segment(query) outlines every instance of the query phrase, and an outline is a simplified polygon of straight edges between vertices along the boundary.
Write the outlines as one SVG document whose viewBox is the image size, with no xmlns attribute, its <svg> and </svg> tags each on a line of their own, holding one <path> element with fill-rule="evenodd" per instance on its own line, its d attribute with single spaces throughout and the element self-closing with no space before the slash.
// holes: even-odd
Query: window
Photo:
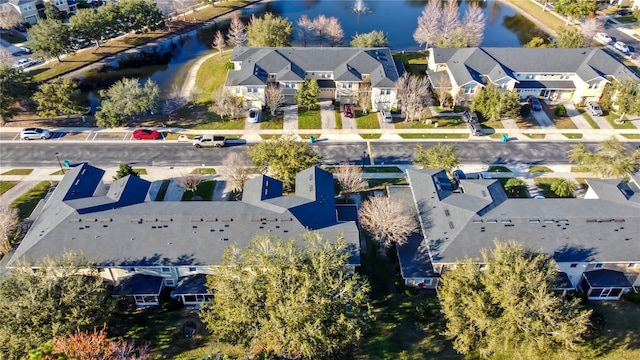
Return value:
<svg viewBox="0 0 640 360">
<path fill-rule="evenodd" d="M 391 90 L 389 89 L 382 89 L 380 92 L 381 95 L 389 95 L 391 94 Z"/>
<path fill-rule="evenodd" d="M 423 283 L 426 285 L 430 285 L 432 284 L 432 280 L 434 279 L 428 278 L 426 279 L 424 279 Z"/>
<path fill-rule="evenodd" d="M 527 74 L 526 76 L 525 74 L 525 79 L 534 79 L 534 75 L 532 74 Z"/>
<path fill-rule="evenodd" d="M 353 88 L 353 84 L 351 83 L 342 83 L 342 88 L 347 89 L 351 89 Z"/>
<path fill-rule="evenodd" d="M 136 269 L 133 267 L 129 268 L 126 270 L 129 272 L 136 272 Z"/>
<path fill-rule="evenodd" d="M 195 272 L 196 271 L 196 267 L 189 267 L 189 272 Z"/>
<path fill-rule="evenodd" d="M 577 263 L 573 263 L 569 266 L 572 268 L 576 268 L 578 264 Z"/>
<path fill-rule="evenodd" d="M 173 279 L 165 279 L 165 285 L 168 286 L 175 286 L 175 283 Z"/>
<path fill-rule="evenodd" d="M 291 89 L 296 88 L 296 83 L 292 82 L 285 82 L 284 85 L 285 88 Z"/>
<path fill-rule="evenodd" d="M 257 93 L 258 91 L 259 90 L 255 87 L 248 87 L 247 90 L 248 93 Z"/>
<path fill-rule="evenodd" d="M 596 263 L 594 267 L 597 268 L 602 268 L 603 266 L 603 264 L 601 263 Z"/>
<path fill-rule="evenodd" d="M 184 295 L 184 302 L 196 302 L 196 296 L 194 295 Z"/>
<path fill-rule="evenodd" d="M 170 273 L 171 271 L 169 267 L 162 267 L 161 271 L 164 273 Z"/>
<path fill-rule="evenodd" d="M 627 268 L 635 268 L 636 264 L 634 263 L 629 263 L 627 266 Z"/>
<path fill-rule="evenodd" d="M 591 82 L 593 83 L 589 83 L 589 85 L 588 89 L 597 89 L 599 86 L 599 82 Z"/>
<path fill-rule="evenodd" d="M 465 87 L 464 90 L 464 94 L 471 94 L 475 93 L 475 87 Z"/>
<path fill-rule="evenodd" d="M 480 265 L 479 269 L 482 270 L 486 270 L 487 266 L 486 264 L 480 264 Z"/>
</svg>

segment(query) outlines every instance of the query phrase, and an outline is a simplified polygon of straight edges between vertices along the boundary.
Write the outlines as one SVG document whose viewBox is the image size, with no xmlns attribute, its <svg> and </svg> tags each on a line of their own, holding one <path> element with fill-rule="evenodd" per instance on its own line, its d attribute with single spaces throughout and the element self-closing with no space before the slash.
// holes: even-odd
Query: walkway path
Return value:
<svg viewBox="0 0 640 360">
<path fill-rule="evenodd" d="M 197 76 L 198 71 L 203 63 L 207 60 L 215 56 L 221 56 L 219 51 L 211 54 L 206 55 L 198 59 L 190 68 L 187 76 L 181 90 L 181 98 L 187 99 L 191 96 L 195 83 Z M 231 50 L 226 50 L 221 53 L 223 54 L 233 51 Z"/>
</svg>

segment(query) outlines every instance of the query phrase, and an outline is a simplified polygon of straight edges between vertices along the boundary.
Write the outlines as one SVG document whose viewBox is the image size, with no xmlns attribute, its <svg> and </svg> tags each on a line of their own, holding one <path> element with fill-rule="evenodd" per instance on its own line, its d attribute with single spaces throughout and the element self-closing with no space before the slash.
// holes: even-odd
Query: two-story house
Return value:
<svg viewBox="0 0 640 360">
<path fill-rule="evenodd" d="M 433 87 L 444 84 L 451 88 L 451 94 L 461 102 L 470 101 L 480 89 L 490 83 L 509 91 L 518 90 L 522 99 L 532 96 L 559 101 L 571 101 L 576 104 L 599 100 L 607 83 L 631 78 L 640 82 L 640 78 L 615 57 L 600 48 L 580 48 L 576 49 L 556 48 L 432 48 L 429 53 L 427 73 Z M 448 81 L 441 81 L 444 76 Z"/>
<path fill-rule="evenodd" d="M 399 76 L 398 68 L 388 48 L 307 47 L 266 48 L 262 47 L 238 47 L 234 49 L 230 62 L 235 66 L 229 72 L 224 86 L 237 96 L 242 97 L 245 107 L 263 107 L 265 103 L 265 87 L 270 84 L 275 84 L 282 89 L 286 102 L 293 102 L 294 95 L 301 86 L 305 79 L 317 79 L 321 91 L 320 99 L 334 99 L 347 104 L 355 103 L 358 96 L 369 96 L 372 111 L 388 110 L 397 106 L 395 84 Z M 370 84 L 370 93 L 361 94 L 361 86 L 364 82 Z"/>
<path fill-rule="evenodd" d="M 407 175 L 410 186 L 393 186 L 388 189 L 390 196 L 410 206 L 420 221 L 420 233 L 413 234 L 408 243 L 397 248 L 401 272 L 407 285 L 431 288 L 437 287 L 440 275 L 466 258 L 481 259 L 481 248 L 492 248 L 494 239 L 519 241 L 534 249 L 541 249 L 556 261 L 563 285 L 558 285 L 558 290 L 582 290 L 593 300 L 616 300 L 633 287 L 640 290 L 640 174 L 632 175 L 630 184 L 619 180 L 588 180 L 589 190 L 584 199 L 569 198 L 525 199 L 508 198 L 498 180 L 460 180 L 460 190 L 454 191 L 446 173 L 441 170 L 408 170 Z"/>
<path fill-rule="evenodd" d="M 77 1 L 73 0 L 0 0 L 0 7 L 11 6 L 18 11 L 23 18 L 23 22 L 26 22 L 34 26 L 42 16 L 44 12 L 44 1 L 53 3 L 59 10 L 68 14 L 73 14 L 77 13 Z"/>
<path fill-rule="evenodd" d="M 235 244 L 241 249 L 245 248 L 257 234 L 268 234 L 276 238 L 293 239 L 302 245 L 301 235 L 309 230 L 321 232 L 328 241 L 342 237 L 349 245 L 350 257 L 348 268 L 352 270 L 360 264 L 359 249 L 359 233 L 352 205 L 336 205 L 335 200 L 332 174 L 317 167 L 310 168 L 297 174 L 295 195 L 284 196 L 282 182 L 264 175 L 246 181 L 242 201 L 155 202 L 148 199 L 149 182 L 132 175 L 115 181 L 108 187 L 101 181 L 105 171 L 84 163 L 68 171 L 34 219 L 33 224 L 6 266 L 10 270 L 20 258 L 37 260 L 47 256 L 55 257 L 69 251 L 81 252 L 89 259 L 94 259 L 102 277 L 116 286 L 113 295 L 131 297 L 138 306 L 158 305 L 160 293 L 167 286 L 187 305 L 196 305 L 211 298 L 205 286 L 205 275 L 212 272 L 212 267 L 221 264 L 224 251 L 231 244 Z"/>
</svg>

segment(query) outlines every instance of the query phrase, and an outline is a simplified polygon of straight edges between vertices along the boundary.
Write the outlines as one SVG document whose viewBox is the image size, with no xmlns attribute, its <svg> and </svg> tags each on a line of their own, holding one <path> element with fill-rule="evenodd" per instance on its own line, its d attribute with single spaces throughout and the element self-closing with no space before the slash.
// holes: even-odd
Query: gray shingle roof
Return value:
<svg viewBox="0 0 640 360">
<path fill-rule="evenodd" d="M 196 274 L 180 278 L 173 292 L 173 293 L 177 295 L 200 294 L 206 294 L 210 293 L 206 286 L 206 282 L 207 274 Z"/>
<path fill-rule="evenodd" d="M 607 269 L 599 269 L 601 270 L 596 270 L 585 272 L 584 276 L 587 280 L 591 288 L 619 287 L 623 287 L 630 288 L 631 286 L 627 278 L 623 272 Z"/>
<path fill-rule="evenodd" d="M 336 47 L 300 47 L 270 48 L 236 47 L 230 61 L 242 63 L 240 70 L 229 70 L 225 86 L 253 85 L 258 86 L 266 86 L 268 74 L 277 74 L 277 81 L 302 81 L 305 77 L 305 72 L 315 72 L 332 71 L 336 81 L 362 81 L 362 74 L 369 74 L 372 87 L 393 87 L 399 76 L 394 61 L 388 48 L 358 48 Z"/>
<path fill-rule="evenodd" d="M 135 274 L 124 278 L 119 281 L 119 282 L 114 288 L 111 295 L 118 296 L 147 295 L 159 295 L 162 289 L 163 277 L 143 274 Z"/>
<path fill-rule="evenodd" d="M 101 266 L 214 265 L 221 263 L 223 252 L 229 244 L 235 243 L 241 248 L 246 247 L 254 236 L 266 233 L 278 238 L 301 240 L 300 236 L 309 229 L 319 230 L 328 240 L 342 235 L 352 250 L 350 264 L 359 264 L 359 233 L 355 221 L 337 221 L 335 200 L 333 196 L 333 179 L 331 174 L 318 168 L 310 168 L 298 174 L 298 191 L 295 196 L 281 196 L 282 183 L 264 175 L 246 183 L 243 202 L 218 201 L 192 202 L 143 202 L 118 206 L 103 206 L 102 197 L 96 197 L 100 203 L 89 212 L 81 212 L 61 200 L 70 190 L 68 185 L 80 177 L 100 173 L 86 164 L 67 173 L 46 204 L 10 261 L 9 266 L 20 257 L 38 259 L 47 256 L 55 256 L 69 250 L 82 251 L 91 259 L 97 258 Z M 135 179 L 135 185 L 140 181 L 149 185 L 145 180 Z M 81 175 L 82 169 L 90 170 Z"/>
</svg>

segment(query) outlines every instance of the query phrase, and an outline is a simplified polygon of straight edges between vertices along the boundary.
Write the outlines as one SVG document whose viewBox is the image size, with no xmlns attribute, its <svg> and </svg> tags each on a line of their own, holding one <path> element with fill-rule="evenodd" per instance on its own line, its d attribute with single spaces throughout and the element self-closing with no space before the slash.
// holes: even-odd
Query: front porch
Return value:
<svg viewBox="0 0 640 360">
<path fill-rule="evenodd" d="M 601 269 L 583 273 L 582 278 L 580 282 L 579 287 L 587 296 L 589 300 L 619 300 L 622 295 L 623 294 L 631 289 L 631 285 L 623 272 L 606 269 Z"/>
<path fill-rule="evenodd" d="M 114 288 L 112 293 L 112 297 L 129 297 L 133 299 L 137 307 L 158 306 L 160 305 L 160 295 L 164 286 L 164 278 L 157 276 L 141 274 L 136 274 L 124 278 L 119 281 Z"/>
<path fill-rule="evenodd" d="M 197 274 L 180 278 L 175 289 L 171 294 L 173 298 L 179 298 L 185 306 L 192 306 L 199 309 L 202 304 L 210 303 L 213 301 L 214 295 L 210 292 L 206 286 L 206 274 Z"/>
</svg>

